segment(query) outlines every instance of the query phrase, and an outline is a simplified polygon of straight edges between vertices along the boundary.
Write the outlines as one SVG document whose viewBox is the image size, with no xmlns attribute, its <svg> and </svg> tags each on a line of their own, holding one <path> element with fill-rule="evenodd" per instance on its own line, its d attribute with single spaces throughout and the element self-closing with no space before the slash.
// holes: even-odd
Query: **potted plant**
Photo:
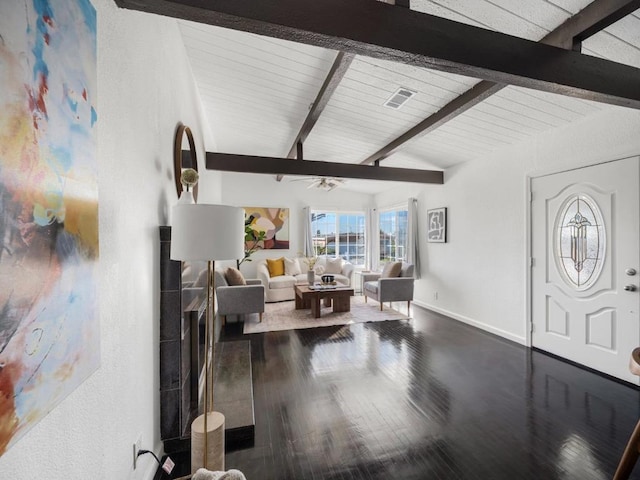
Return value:
<svg viewBox="0 0 640 480">
<path fill-rule="evenodd" d="M 237 267 L 239 270 L 241 263 L 252 261 L 250 257 L 254 252 L 260 248 L 260 244 L 266 237 L 266 232 L 263 230 L 255 230 L 249 219 L 245 220 L 244 253 L 244 257 L 237 261 Z"/>
<path fill-rule="evenodd" d="M 307 280 L 309 285 L 313 285 L 315 281 L 315 275 L 314 268 L 316 263 L 318 259 L 316 256 L 304 256 L 300 251 L 298 254 L 301 258 L 308 266 L 307 276 Z"/>
</svg>

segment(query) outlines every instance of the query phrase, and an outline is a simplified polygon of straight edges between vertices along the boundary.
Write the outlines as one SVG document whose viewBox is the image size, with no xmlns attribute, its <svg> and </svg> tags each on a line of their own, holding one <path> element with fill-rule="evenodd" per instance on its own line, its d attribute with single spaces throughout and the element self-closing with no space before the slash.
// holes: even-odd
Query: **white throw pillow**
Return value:
<svg viewBox="0 0 640 480">
<path fill-rule="evenodd" d="M 313 269 L 313 271 L 318 275 L 322 275 L 324 272 L 325 274 L 325 267 L 322 265 L 315 265 Z"/>
<path fill-rule="evenodd" d="M 341 274 L 343 261 L 341 257 L 335 258 L 327 258 L 325 270 L 325 274 Z"/>
<path fill-rule="evenodd" d="M 302 272 L 297 258 L 290 259 L 285 257 L 284 260 L 284 267 L 285 275 L 293 276 L 301 274 Z"/>
</svg>

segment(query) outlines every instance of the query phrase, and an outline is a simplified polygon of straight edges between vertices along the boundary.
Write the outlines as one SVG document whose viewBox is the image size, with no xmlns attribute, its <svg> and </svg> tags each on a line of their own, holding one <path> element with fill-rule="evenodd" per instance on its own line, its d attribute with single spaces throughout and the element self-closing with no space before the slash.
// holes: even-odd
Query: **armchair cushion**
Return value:
<svg viewBox="0 0 640 480">
<path fill-rule="evenodd" d="M 245 285 L 247 284 L 245 279 L 241 272 L 237 268 L 228 267 L 225 271 L 225 277 L 227 281 L 228 285 L 232 286 Z"/>
<path fill-rule="evenodd" d="M 402 267 L 399 276 L 402 277 L 413 277 L 414 275 L 414 265 L 412 264 L 406 263 L 402 263 Z"/>
<path fill-rule="evenodd" d="M 276 259 L 266 259 L 268 269 L 270 277 L 274 277 L 281 276 L 285 274 L 284 265 L 284 257 Z"/>
</svg>

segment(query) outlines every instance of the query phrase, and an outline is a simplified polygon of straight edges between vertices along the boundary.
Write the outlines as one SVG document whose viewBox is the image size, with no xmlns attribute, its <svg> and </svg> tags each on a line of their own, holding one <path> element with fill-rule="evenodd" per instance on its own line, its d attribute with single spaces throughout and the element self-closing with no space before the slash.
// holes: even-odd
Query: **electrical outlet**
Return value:
<svg viewBox="0 0 640 480">
<path fill-rule="evenodd" d="M 135 470 L 137 466 L 138 454 L 138 453 L 141 449 L 142 443 L 142 434 L 140 434 L 137 439 L 135 443 L 133 443 L 133 469 Z"/>
</svg>

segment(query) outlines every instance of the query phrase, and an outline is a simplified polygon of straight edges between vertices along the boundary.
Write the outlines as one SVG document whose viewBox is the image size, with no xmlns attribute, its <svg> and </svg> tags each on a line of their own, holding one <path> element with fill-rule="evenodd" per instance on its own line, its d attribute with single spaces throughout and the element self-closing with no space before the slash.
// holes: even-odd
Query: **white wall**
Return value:
<svg viewBox="0 0 640 480">
<path fill-rule="evenodd" d="M 149 455 L 142 457 L 137 470 L 132 471 L 132 444 L 141 433 L 144 447 L 160 453 L 158 360 L 159 356 L 159 247 L 158 226 L 167 224 L 168 209 L 177 199 L 173 182 L 173 138 L 177 123 L 181 121 L 191 127 L 202 155 L 202 139 L 205 128 L 177 26 L 174 20 L 117 9 L 111 0 L 91 0 L 97 11 L 98 29 L 98 142 L 99 188 L 101 368 L 85 382 L 0 458 L 0 477 L 8 479 L 151 479 L 157 466 Z"/>
<path fill-rule="evenodd" d="M 255 278 L 255 265 L 257 260 L 265 258 L 275 258 L 279 256 L 294 256 L 303 249 L 303 208 L 309 206 L 315 209 L 363 211 L 372 206 L 373 195 L 352 192 L 340 187 L 328 192 L 316 188 L 308 189 L 308 183 L 304 181 L 290 182 L 295 177 L 286 177 L 280 182 L 276 182 L 274 175 L 223 173 L 222 178 L 222 198 L 224 203 L 237 206 L 280 207 L 290 208 L 290 250 L 274 250 L 258 251 L 251 256 L 252 261 L 243 263 L 241 270 L 248 278 Z"/>
<path fill-rule="evenodd" d="M 416 282 L 415 298 L 416 302 L 521 343 L 525 343 L 526 296 L 527 292 L 526 241 L 527 204 L 526 193 L 526 176 L 560 171 L 640 154 L 640 111 L 611 107 L 592 117 L 540 135 L 520 144 L 502 149 L 482 159 L 472 161 L 445 171 L 445 185 L 421 187 L 420 191 L 399 189 L 376 196 L 376 205 L 383 206 L 403 201 L 410 195 L 417 195 L 419 201 L 422 262 L 422 279 Z M 439 207 L 448 207 L 448 239 L 446 244 L 426 243 L 426 210 Z"/>
</svg>

